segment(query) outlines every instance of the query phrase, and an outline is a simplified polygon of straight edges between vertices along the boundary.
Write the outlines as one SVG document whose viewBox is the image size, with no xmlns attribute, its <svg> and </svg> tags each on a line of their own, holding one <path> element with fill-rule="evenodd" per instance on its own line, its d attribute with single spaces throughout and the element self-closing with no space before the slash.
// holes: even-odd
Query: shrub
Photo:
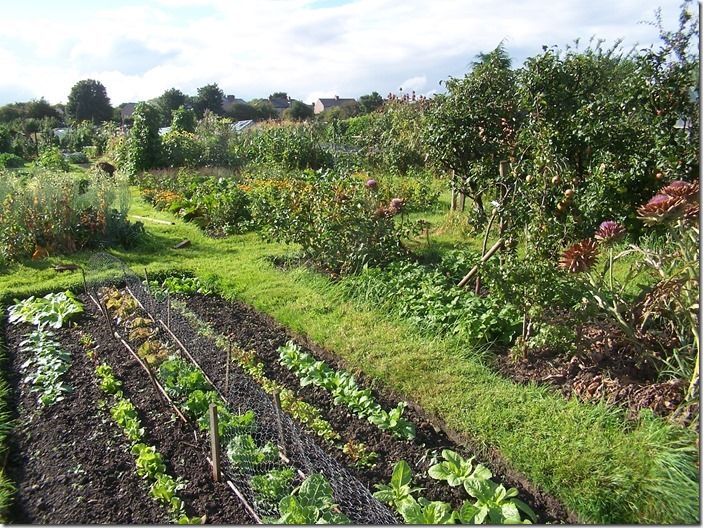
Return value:
<svg viewBox="0 0 703 528">
<path fill-rule="evenodd" d="M 129 192 L 126 183 L 97 173 L 92 179 L 81 180 L 67 173 L 41 171 L 25 180 L 8 173 L 0 173 L 0 256 L 7 261 L 31 255 L 36 259 L 55 253 L 72 252 L 82 248 L 116 244 L 129 245 L 135 242 L 144 230 L 141 223 L 132 224 L 126 220 Z"/>
<path fill-rule="evenodd" d="M 403 197 L 396 197 L 388 203 L 378 196 L 378 190 L 367 188 L 360 179 L 345 177 L 328 172 L 314 172 L 309 170 L 302 173 L 292 174 L 273 179 L 259 179 L 251 181 L 252 214 L 255 220 L 263 229 L 264 236 L 270 240 L 301 245 L 304 258 L 308 259 L 315 265 L 334 273 L 348 273 L 358 271 L 365 265 L 384 264 L 405 253 L 401 240 L 420 231 L 416 223 L 409 221 L 405 213 Z"/>
<path fill-rule="evenodd" d="M 24 166 L 24 160 L 20 157 L 14 154 L 10 153 L 0 153 L 0 168 L 18 168 Z"/>
<path fill-rule="evenodd" d="M 68 161 L 64 157 L 58 148 L 54 147 L 50 147 L 42 151 L 35 162 L 36 166 L 47 169 L 58 170 L 67 172 L 71 169 Z"/>
</svg>

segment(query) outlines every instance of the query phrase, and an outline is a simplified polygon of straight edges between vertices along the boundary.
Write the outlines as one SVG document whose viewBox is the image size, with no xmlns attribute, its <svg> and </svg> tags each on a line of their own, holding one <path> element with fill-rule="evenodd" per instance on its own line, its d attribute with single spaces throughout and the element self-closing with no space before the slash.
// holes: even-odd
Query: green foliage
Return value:
<svg viewBox="0 0 703 528">
<path fill-rule="evenodd" d="M 202 118 L 206 112 L 211 112 L 215 114 L 222 114 L 223 111 L 222 106 L 224 97 L 224 93 L 215 82 L 211 84 L 205 85 L 197 89 L 197 95 L 194 101 L 194 108 L 199 118 Z"/>
<path fill-rule="evenodd" d="M 116 395 L 121 392 L 122 386 L 121 380 L 117 379 L 112 369 L 109 365 L 103 363 L 103 364 L 97 366 L 95 370 L 97 377 L 98 375 L 101 390 L 111 395 Z"/>
<path fill-rule="evenodd" d="M 147 103 L 142 102 L 137 104 L 133 114 L 133 125 L 130 130 L 127 138 L 125 168 L 128 174 L 133 175 L 156 166 L 159 162 L 161 154 L 161 140 L 159 133 L 160 116 L 158 110 L 153 106 Z"/>
<path fill-rule="evenodd" d="M 61 328 L 64 324 L 83 312 L 82 303 L 76 299 L 73 293 L 67 290 L 59 293 L 50 293 L 38 298 L 31 296 L 8 307 L 9 319 L 10 324 L 29 323 L 41 327 L 45 325 L 56 329 Z"/>
<path fill-rule="evenodd" d="M 261 475 L 256 475 L 251 478 L 250 485 L 256 496 L 256 501 L 260 508 L 268 510 L 274 510 L 278 505 L 282 498 L 291 493 L 293 480 L 295 473 L 291 467 L 271 470 Z"/>
<path fill-rule="evenodd" d="M 71 253 L 78 249 L 122 244 L 129 247 L 139 241 L 144 228 L 140 222 L 132 223 L 127 220 L 126 215 L 129 205 L 128 189 L 125 181 L 98 174 L 88 180 L 79 180 L 74 175 L 55 172 L 39 172 L 26 178 L 4 173 L 0 186 L 0 260 L 12 260 L 32 255 L 38 260 L 54 253 Z"/>
<path fill-rule="evenodd" d="M 47 407 L 65 399 L 66 395 L 72 392 L 72 387 L 60 379 L 69 370 L 71 363 L 71 356 L 69 352 L 63 350 L 58 342 L 52 339 L 53 333 L 45 330 L 40 324 L 37 329 L 31 332 L 20 344 L 20 350 L 31 355 L 20 367 L 20 371 L 27 372 L 23 381 L 32 385 L 32 392 L 39 393 L 38 401 L 42 406 Z"/>
<path fill-rule="evenodd" d="M 150 496 L 155 500 L 165 505 L 174 513 L 181 513 L 184 509 L 184 501 L 177 496 L 177 492 L 185 488 L 185 484 L 181 479 L 176 479 L 165 473 L 158 473 L 150 488 Z"/>
<path fill-rule="evenodd" d="M 91 121 L 96 124 L 111 119 L 113 112 L 105 87 L 98 81 L 90 79 L 86 79 L 80 81 L 73 86 L 69 95 L 65 110 L 67 116 L 71 118 L 76 123 L 87 120 Z"/>
<path fill-rule="evenodd" d="M 161 137 L 161 153 L 163 165 L 171 167 L 194 167 L 200 165 L 203 155 L 202 146 L 198 143 L 198 139 L 193 132 L 174 127 L 168 132 Z"/>
<path fill-rule="evenodd" d="M 442 457 L 444 461 L 431 466 L 428 471 L 428 475 L 437 480 L 446 480 L 449 485 L 453 487 L 464 485 L 467 481 L 482 480 L 486 480 L 492 477 L 491 472 L 481 464 L 472 465 L 473 457 L 467 460 L 462 457 L 457 453 L 451 450 L 446 449 L 442 451 Z"/>
<path fill-rule="evenodd" d="M 303 256 L 317 266 L 335 273 L 349 273 L 359 270 L 366 264 L 381 264 L 397 258 L 406 252 L 400 241 L 419 231 L 417 223 L 410 220 L 403 211 L 404 204 L 403 197 L 397 197 L 390 203 L 383 203 L 372 189 L 367 188 L 361 179 L 343 177 L 329 172 L 317 173 L 307 171 L 273 180 L 259 179 L 252 181 L 251 200 L 252 216 L 262 228 L 262 233 L 268 240 L 301 245 Z"/>
<path fill-rule="evenodd" d="M 288 109 L 284 110 L 283 115 L 284 119 L 287 119 L 297 121 L 302 121 L 313 117 L 314 115 L 313 108 L 309 105 L 297 100 L 294 100 Z"/>
<path fill-rule="evenodd" d="M 498 485 L 489 480 L 471 481 L 466 483 L 465 487 L 468 493 L 477 500 L 473 503 L 465 502 L 458 513 L 458 517 L 462 524 L 480 524 L 484 523 L 495 524 L 530 524 L 529 520 L 521 518 L 521 511 L 527 515 L 533 522 L 537 521 L 536 516 L 529 506 L 517 499 L 518 491 L 514 488 L 507 489 L 502 485 Z"/>
<path fill-rule="evenodd" d="M 367 114 L 372 112 L 380 108 L 383 104 L 383 98 L 374 90 L 371 94 L 362 95 L 359 99 L 359 103 L 360 109 L 363 114 Z"/>
<path fill-rule="evenodd" d="M 153 204 L 159 209 L 167 210 L 195 224 L 213 234 L 228 234 L 245 232 L 252 227 L 250 207 L 250 199 L 244 187 L 235 178 L 215 178 L 199 175 L 186 170 L 180 170 L 175 178 L 171 172 L 155 172 L 145 174 L 137 179 L 145 199 Z"/>
<path fill-rule="evenodd" d="M 275 524 L 294 524 L 298 525 L 313 524 L 350 524 L 350 520 L 345 515 L 339 511 L 338 506 L 334 503 L 333 492 L 331 487 L 325 478 L 319 474 L 313 474 L 306 478 L 300 486 L 291 494 L 281 499 L 279 503 L 280 518 L 274 521 Z"/>
<path fill-rule="evenodd" d="M 23 166 L 25 162 L 22 158 L 12 153 L 5 152 L 0 154 L 0 169 L 7 168 L 18 168 Z"/>
<path fill-rule="evenodd" d="M 118 397 L 110 412 L 113 419 L 123 430 L 126 437 L 133 442 L 139 442 L 142 438 L 144 434 L 144 429 L 141 424 L 136 408 L 129 400 L 122 397 Z M 148 454 L 144 456 L 148 459 Z M 140 472 L 140 476 L 144 476 Z M 148 463 L 145 460 L 144 464 Z"/>
<path fill-rule="evenodd" d="M 363 442 L 357 442 L 352 439 L 345 443 L 342 449 L 343 453 L 347 455 L 352 461 L 354 465 L 360 468 L 370 468 L 375 466 L 378 458 L 378 453 L 370 450 L 367 447 Z"/>
<path fill-rule="evenodd" d="M 46 169 L 67 172 L 71 169 L 68 161 L 64 157 L 60 150 L 56 147 L 51 147 L 42 150 L 39 155 L 35 163 L 39 167 Z"/>
<path fill-rule="evenodd" d="M 185 110 L 184 106 L 187 101 L 187 96 L 182 92 L 175 88 L 170 88 L 163 93 L 157 100 L 157 104 L 161 112 L 162 118 L 161 124 L 165 125 L 169 123 L 175 128 L 177 128 L 175 124 L 176 120 L 176 114 L 180 112 L 182 116 L 186 112 L 192 113 L 192 128 L 182 127 L 179 129 L 192 132 L 195 126 L 195 113 L 191 110 Z"/>
<path fill-rule="evenodd" d="M 429 501 L 421 496 L 417 501 L 414 497 L 410 496 L 399 505 L 398 510 L 406 524 L 415 525 L 422 525 L 429 524 L 433 525 L 444 524 L 455 524 L 455 516 L 450 504 L 439 501 Z"/>
<path fill-rule="evenodd" d="M 226 449 L 226 454 L 231 463 L 236 467 L 250 469 L 267 462 L 274 462 L 278 460 L 278 448 L 272 442 L 268 442 L 262 447 L 257 446 L 252 436 L 248 434 L 235 435 L 227 444 Z"/>
<path fill-rule="evenodd" d="M 313 124 L 279 124 L 263 126 L 259 126 L 254 130 L 248 131 L 242 136 L 241 141 L 232 145 L 233 153 L 236 157 L 258 164 L 277 166 L 287 170 L 316 169 L 325 168 L 331 166 L 331 158 L 321 145 L 320 128 Z"/>
<path fill-rule="evenodd" d="M 394 465 L 392 475 L 389 484 L 375 484 L 377 491 L 372 495 L 377 499 L 398 509 L 400 505 L 413 498 L 413 494 L 423 490 L 423 488 L 415 488 L 411 486 L 412 478 L 412 472 L 410 467 L 404 460 L 400 460 Z"/>
<path fill-rule="evenodd" d="M 202 416 L 207 414 L 209 407 L 211 403 L 216 403 L 220 400 L 216 391 L 205 391 L 197 389 L 189 393 L 183 405 L 184 408 L 189 417 L 195 420 L 199 419 Z"/>
<path fill-rule="evenodd" d="M 396 408 L 386 411 L 376 402 L 369 389 L 360 389 L 351 375 L 345 372 L 333 370 L 322 361 L 317 361 L 310 354 L 302 352 L 299 346 L 290 340 L 285 346 L 279 348 L 279 362 L 297 375 L 300 379 L 301 386 L 313 385 L 322 387 L 330 392 L 336 405 L 343 404 L 361 418 L 365 418 L 382 430 L 390 432 L 401 439 L 412 440 L 415 435 L 415 425 L 401 417 L 407 404 L 400 401 Z"/>
<path fill-rule="evenodd" d="M 210 390 L 210 386 L 207 382 L 202 372 L 186 361 L 180 358 L 175 357 L 171 357 L 160 365 L 158 373 L 164 388 L 170 397 L 178 399 L 184 398 L 194 391 L 204 392 Z"/>
<path fill-rule="evenodd" d="M 452 261 L 457 255 L 451 252 L 440 265 L 438 269 L 410 262 L 394 262 L 384 269 L 368 268 L 358 275 L 345 278 L 341 285 L 348 298 L 380 307 L 407 321 L 428 334 L 456 335 L 475 345 L 497 342 L 510 344 L 518 334 L 522 322 L 519 311 L 510 298 L 504 299 L 492 296 L 482 297 L 455 285 L 458 280 L 451 275 L 459 270 Z M 479 260 L 478 256 L 473 259 L 469 256 L 466 260 L 473 263 Z M 463 268 L 464 274 L 471 267 Z"/>
<path fill-rule="evenodd" d="M 165 473 L 166 468 L 161 454 L 157 452 L 155 447 L 147 445 L 143 443 L 138 443 L 131 447 L 132 454 L 136 455 L 136 460 L 137 474 L 144 479 L 156 480 L 160 474 Z"/>
</svg>

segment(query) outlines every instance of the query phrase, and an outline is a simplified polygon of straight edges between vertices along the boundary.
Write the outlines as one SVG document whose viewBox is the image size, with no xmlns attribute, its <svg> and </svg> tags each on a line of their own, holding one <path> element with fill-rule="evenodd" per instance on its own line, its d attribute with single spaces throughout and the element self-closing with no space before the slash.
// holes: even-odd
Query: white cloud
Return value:
<svg viewBox="0 0 703 528">
<path fill-rule="evenodd" d="M 225 91 L 246 99 L 265 96 L 275 91 L 287 91 L 291 96 L 309 101 L 321 96 L 357 97 L 375 90 L 384 95 L 399 88 L 434 94 L 441 78 L 463 75 L 478 52 L 491 50 L 503 40 L 518 65 L 526 56 L 539 53 L 543 44 L 566 44 L 579 37 L 586 42 L 593 33 L 610 41 L 623 36 L 627 47 L 656 41 L 656 29 L 637 22 L 653 18 L 654 6 L 640 0 L 594 1 L 568 0 L 507 0 L 499 4 L 491 0 L 403 0 L 353 0 L 339 5 L 308 0 L 237 2 L 225 0 L 153 0 L 142 5 L 117 6 L 106 9 L 65 9 L 65 15 L 45 16 L 36 11 L 27 17 L 18 3 L 6 17 L 0 37 L 0 61 L 4 68 L 0 83 L 0 105 L 28 95 L 45 96 L 52 102 L 65 101 L 72 85 L 82 78 L 96 78 L 105 84 L 113 104 L 155 97 L 172 86 L 192 94 L 202 85 L 216 81 Z M 661 0 L 665 22 L 671 27 L 677 18 L 679 0 Z"/>
</svg>

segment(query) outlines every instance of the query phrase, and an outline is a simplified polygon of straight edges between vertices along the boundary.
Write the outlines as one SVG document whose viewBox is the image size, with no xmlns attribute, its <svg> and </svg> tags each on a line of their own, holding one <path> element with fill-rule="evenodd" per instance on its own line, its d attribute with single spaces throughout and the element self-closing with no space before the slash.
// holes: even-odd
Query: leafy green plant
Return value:
<svg viewBox="0 0 703 528">
<path fill-rule="evenodd" d="M 256 500 L 259 505 L 265 509 L 272 510 L 276 508 L 282 498 L 291 493 L 292 489 L 292 485 L 295 473 L 291 467 L 271 470 L 261 475 L 255 475 L 250 481 L 250 485 L 256 496 Z"/>
<path fill-rule="evenodd" d="M 112 368 L 106 364 L 101 364 L 96 367 L 95 371 L 100 381 L 100 388 L 105 392 L 112 395 L 116 395 L 121 392 L 122 384 L 115 376 Z"/>
<path fill-rule="evenodd" d="M 465 460 L 460 454 L 448 449 L 444 449 L 441 455 L 444 461 L 431 466 L 428 471 L 429 476 L 438 480 L 446 480 L 451 487 L 461 486 L 468 481 L 480 481 L 492 478 L 492 473 L 482 465 L 478 464 L 474 467 L 472 464 L 474 457 Z"/>
<path fill-rule="evenodd" d="M 278 506 L 280 518 L 274 521 L 275 524 L 294 524 L 298 525 L 311 524 L 350 524 L 349 518 L 341 512 L 334 501 L 332 488 L 325 478 L 319 474 L 314 474 L 307 477 L 300 486 L 289 495 L 282 498 Z"/>
<path fill-rule="evenodd" d="M 141 440 L 144 434 L 144 429 L 141 424 L 137 411 L 133 404 L 127 399 L 123 398 L 119 398 L 110 411 L 113 419 L 123 430 L 128 439 L 135 443 Z"/>
<path fill-rule="evenodd" d="M 362 468 L 370 468 L 375 466 L 378 458 L 378 453 L 370 450 L 367 447 L 363 442 L 357 442 L 353 440 L 350 440 L 345 443 L 342 449 L 343 453 L 347 455 L 353 462 L 355 466 Z"/>
<path fill-rule="evenodd" d="M 254 438 L 250 435 L 235 435 L 228 443 L 226 449 L 227 456 L 232 464 L 237 467 L 246 468 L 251 468 L 259 465 L 265 462 L 273 462 L 277 460 L 278 456 L 278 449 L 272 442 L 268 442 L 262 447 L 257 446 Z"/>
<path fill-rule="evenodd" d="M 444 524 L 455 524 L 455 514 L 450 504 L 439 501 L 430 501 L 421 496 L 418 500 L 411 496 L 398 505 L 398 510 L 406 524 L 415 525 L 424 525 L 429 524 L 433 525 Z"/>
<path fill-rule="evenodd" d="M 83 312 L 83 306 L 69 290 L 58 293 L 51 293 L 39 298 L 32 296 L 19 302 L 9 307 L 9 322 L 13 324 L 22 323 L 30 323 L 36 325 L 47 325 L 52 328 L 60 328 L 67 322 Z"/>
<path fill-rule="evenodd" d="M 170 397 L 178 399 L 184 398 L 195 390 L 206 391 L 211 388 L 209 384 L 202 373 L 192 365 L 183 359 L 176 357 L 171 357 L 160 365 L 158 372 L 161 381 Z"/>
<path fill-rule="evenodd" d="M 190 392 L 183 404 L 183 407 L 190 418 L 196 421 L 203 416 L 207 415 L 209 407 L 211 403 L 219 403 L 220 399 L 216 391 L 204 391 L 197 389 Z"/>
<path fill-rule="evenodd" d="M 415 488 L 411 487 L 412 473 L 410 466 L 404 460 L 400 460 L 394 465 L 392 475 L 389 484 L 375 484 L 377 491 L 372 495 L 380 501 L 393 506 L 397 509 L 406 501 L 413 498 L 413 494 L 422 490 L 424 488 Z"/>
<path fill-rule="evenodd" d="M 20 342 L 20 349 L 31 356 L 19 367 L 23 371 L 29 371 L 23 381 L 32 384 L 32 391 L 39 393 L 39 403 L 43 406 L 50 406 L 64 399 L 66 395 L 72 391 L 72 387 L 60 379 L 69 370 L 71 363 L 71 353 L 62 350 L 58 342 L 54 341 L 52 333 L 40 326 Z"/>
<path fill-rule="evenodd" d="M 150 488 L 150 496 L 168 507 L 174 513 L 181 513 L 184 509 L 184 501 L 177 496 L 177 492 L 185 488 L 185 483 L 180 479 L 176 479 L 165 473 L 157 473 L 155 479 Z"/>
<path fill-rule="evenodd" d="M 468 501 L 464 503 L 458 513 L 459 520 L 464 524 L 481 524 L 487 521 L 491 524 L 528 524 L 537 520 L 536 516 L 529 506 L 515 497 L 519 494 L 516 488 L 506 490 L 504 486 L 496 484 L 489 480 L 474 480 L 465 482 L 466 491 L 477 500 L 472 504 Z M 522 520 L 520 512 L 522 512 L 530 518 Z"/>
<path fill-rule="evenodd" d="M 156 480 L 160 474 L 164 473 L 166 469 L 161 454 L 157 452 L 155 447 L 147 445 L 143 443 L 136 443 L 131 450 L 132 454 L 136 455 L 136 460 L 137 474 L 143 478 L 148 478 L 152 480 Z"/>
</svg>

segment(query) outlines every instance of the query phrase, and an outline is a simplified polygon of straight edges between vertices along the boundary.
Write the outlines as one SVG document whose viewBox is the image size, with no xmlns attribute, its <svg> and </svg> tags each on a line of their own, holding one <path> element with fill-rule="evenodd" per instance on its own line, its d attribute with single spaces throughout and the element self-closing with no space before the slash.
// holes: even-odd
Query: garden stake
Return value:
<svg viewBox="0 0 703 528">
<path fill-rule="evenodd" d="M 145 275 L 145 279 L 147 290 L 150 295 L 152 295 L 152 293 L 150 287 L 148 273 L 146 266 L 144 269 Z"/>
<path fill-rule="evenodd" d="M 227 482 L 228 485 L 236 495 L 242 503 L 247 511 L 254 519 L 257 524 L 262 524 L 261 518 L 257 515 L 253 508 L 251 507 L 237 487 L 229 480 Z"/>
<path fill-rule="evenodd" d="M 283 428 L 281 418 L 281 407 L 279 391 L 273 391 L 273 399 L 275 411 L 276 421 L 278 431 L 279 441 L 279 446 L 281 451 L 284 456 L 287 456 L 287 452 L 284 441 L 285 439 L 283 432 Z"/>
<path fill-rule="evenodd" d="M 212 468 L 212 474 L 214 482 L 219 482 L 220 478 L 220 445 L 218 425 L 217 405 L 211 403 L 209 406 L 210 441 L 211 446 Z"/>
<path fill-rule="evenodd" d="M 167 289 L 167 321 L 166 323 L 168 328 L 170 328 L 171 316 L 171 306 L 170 293 Z"/>
<path fill-rule="evenodd" d="M 229 384 L 229 376 L 231 357 L 232 343 L 231 338 L 228 342 L 228 348 L 226 352 L 225 380 L 225 391 L 224 389 L 225 394 L 229 394 L 228 390 Z"/>
</svg>

